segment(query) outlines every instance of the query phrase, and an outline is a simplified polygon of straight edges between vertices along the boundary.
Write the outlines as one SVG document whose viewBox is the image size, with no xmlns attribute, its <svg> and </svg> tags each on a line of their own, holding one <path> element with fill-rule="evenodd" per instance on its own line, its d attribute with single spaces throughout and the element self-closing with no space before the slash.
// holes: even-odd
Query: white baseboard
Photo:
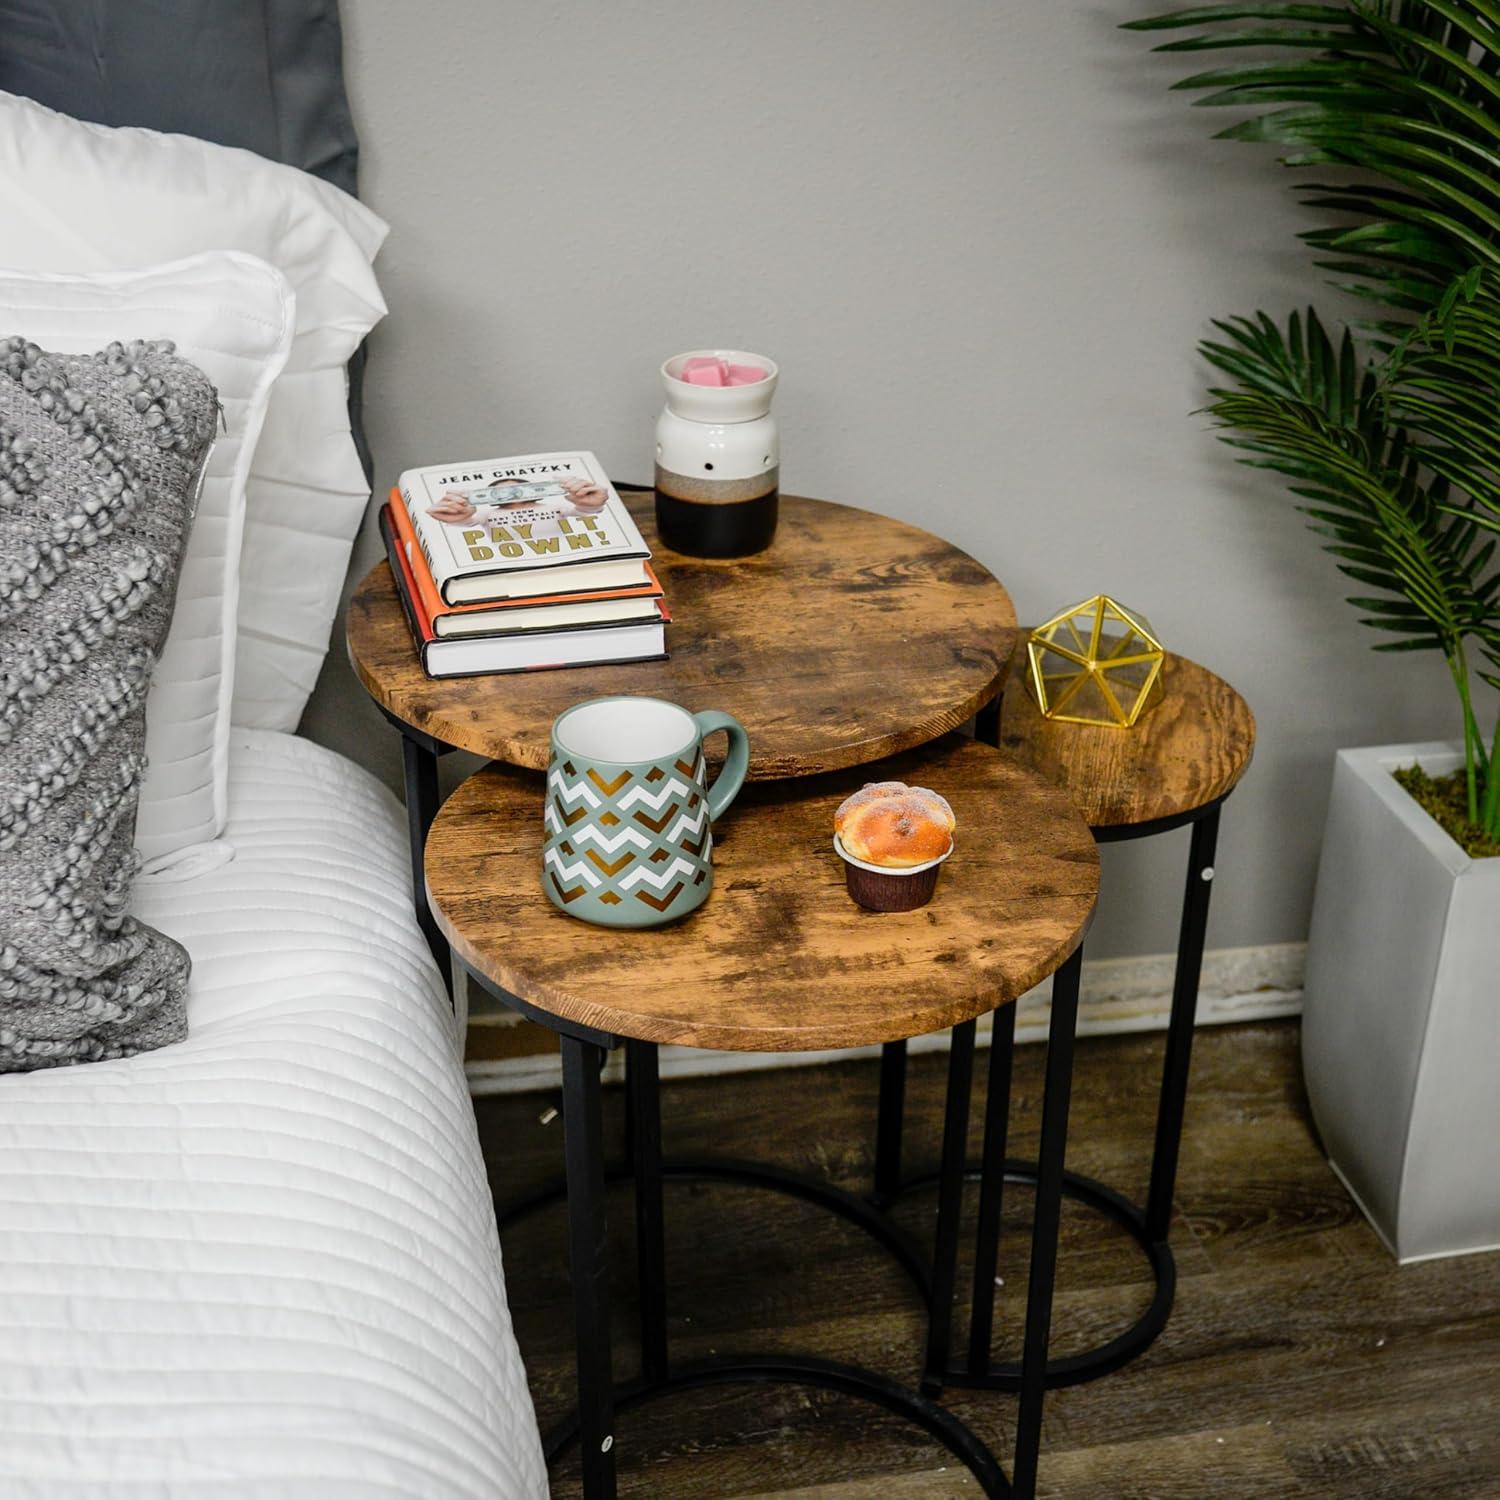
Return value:
<svg viewBox="0 0 1500 1500">
<path fill-rule="evenodd" d="M 1297 1015 L 1301 1010 L 1304 943 L 1214 950 L 1204 955 L 1196 1021 L 1201 1025 L 1235 1023 Z M 1078 1027 L 1080 1035 L 1164 1030 L 1169 1019 L 1174 956 L 1151 955 L 1084 963 Z M 734 1053 L 665 1046 L 659 1056 L 662 1077 L 674 1078 L 822 1064 L 878 1054 L 878 1048 L 792 1053 Z M 560 1065 L 556 1054 L 467 1064 L 471 1094 L 486 1095 L 560 1087 Z M 1017 1041 L 1044 1041 L 1049 1020 L 1050 982 L 1022 997 L 1017 1017 Z M 948 1032 L 912 1039 L 912 1052 L 946 1050 Z M 623 1076 L 623 1052 L 609 1058 L 604 1078 L 617 1081 Z M 988 1045 L 990 1017 L 983 1017 L 978 1026 L 979 1045 Z"/>
</svg>

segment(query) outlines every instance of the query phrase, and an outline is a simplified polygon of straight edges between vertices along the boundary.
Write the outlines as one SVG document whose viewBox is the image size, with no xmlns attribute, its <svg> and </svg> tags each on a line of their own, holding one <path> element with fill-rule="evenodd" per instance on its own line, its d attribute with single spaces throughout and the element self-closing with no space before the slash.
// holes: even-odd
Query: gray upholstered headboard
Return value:
<svg viewBox="0 0 1500 1500">
<path fill-rule="evenodd" d="M 0 0 L 0 89 L 26 96 L 78 118 L 110 125 L 137 125 L 241 147 L 315 173 L 354 194 L 358 148 L 343 81 L 341 31 L 336 0 Z"/>
<path fill-rule="evenodd" d="M 103 124 L 142 126 L 246 148 L 321 176 L 351 194 L 356 191 L 358 145 L 343 79 L 342 39 L 337 0 L 0 0 L 0 88 L 85 120 Z M 355 439 L 369 473 L 370 464 L 359 413 L 364 349 L 351 362 L 351 414 Z"/>
</svg>

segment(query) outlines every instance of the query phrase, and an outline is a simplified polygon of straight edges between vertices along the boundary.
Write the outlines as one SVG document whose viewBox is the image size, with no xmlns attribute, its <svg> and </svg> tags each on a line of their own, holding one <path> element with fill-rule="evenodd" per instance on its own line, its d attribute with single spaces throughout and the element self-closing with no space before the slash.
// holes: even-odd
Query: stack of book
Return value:
<svg viewBox="0 0 1500 1500">
<path fill-rule="evenodd" d="M 663 658 L 669 614 L 643 538 L 593 453 L 567 451 L 413 469 L 402 474 L 379 518 L 392 569 L 425 672 L 433 678 Z"/>
</svg>

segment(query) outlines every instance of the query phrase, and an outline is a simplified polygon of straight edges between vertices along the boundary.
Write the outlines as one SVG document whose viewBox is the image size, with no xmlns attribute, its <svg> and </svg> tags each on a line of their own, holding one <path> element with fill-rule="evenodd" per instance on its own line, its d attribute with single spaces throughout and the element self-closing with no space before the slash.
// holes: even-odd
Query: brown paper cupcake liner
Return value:
<svg viewBox="0 0 1500 1500">
<path fill-rule="evenodd" d="M 934 895 L 942 865 L 952 852 L 952 848 L 938 859 L 907 869 L 880 868 L 856 860 L 845 852 L 839 838 L 835 835 L 834 846 L 844 864 L 848 894 L 858 904 L 873 911 L 894 912 L 914 910 L 929 903 Z"/>
</svg>

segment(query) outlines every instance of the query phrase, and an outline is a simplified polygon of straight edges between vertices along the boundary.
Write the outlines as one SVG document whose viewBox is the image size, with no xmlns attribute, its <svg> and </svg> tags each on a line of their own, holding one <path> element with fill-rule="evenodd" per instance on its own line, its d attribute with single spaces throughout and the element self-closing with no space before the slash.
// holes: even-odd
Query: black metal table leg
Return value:
<svg viewBox="0 0 1500 1500">
<path fill-rule="evenodd" d="M 998 695 L 977 711 L 975 718 L 975 739 L 987 745 L 998 746 L 1002 701 L 1003 695 Z"/>
<path fill-rule="evenodd" d="M 616 1488 L 613 1440 L 614 1389 L 612 1377 L 600 1072 L 605 1052 L 595 1044 L 565 1034 L 560 1037 L 563 1071 L 565 1157 L 567 1174 L 570 1268 L 574 1305 L 578 1391 L 577 1428 L 580 1445 L 585 1500 L 614 1500 Z"/>
<path fill-rule="evenodd" d="M 1153 1241 L 1165 1241 L 1169 1233 L 1184 1118 L 1199 989 L 1220 816 L 1219 805 L 1215 805 L 1193 825 L 1175 973 L 1173 995 L 1156 1126 L 1151 1175 L 1145 1218 L 1145 1231 Z"/>
<path fill-rule="evenodd" d="M 425 886 L 424 853 L 427 836 L 440 804 L 436 750 L 429 744 L 418 740 L 409 733 L 402 734 L 405 798 L 407 812 L 415 915 L 446 982 L 452 984 L 451 957 L 448 944 L 432 915 Z"/>
<path fill-rule="evenodd" d="M 1080 948 L 1055 974 L 1053 981 L 1032 1240 L 1015 1452 L 1011 1480 L 1012 1500 L 1033 1500 L 1036 1486 L 1043 1408 L 1047 1384 L 1048 1354 L 1071 1089 L 1074 1045 L 1082 953 Z M 985 1162 L 986 1170 L 996 1170 L 998 1163 Z"/>
<path fill-rule="evenodd" d="M 934 1248 L 932 1287 L 923 1393 L 930 1395 L 941 1389 L 948 1364 L 965 1167 L 976 1023 L 970 1020 L 952 1028 Z"/>
<path fill-rule="evenodd" d="M 989 1371 L 993 1332 L 994 1298 L 1002 1213 L 1004 1171 L 991 1168 L 982 1173 L 969 1339 L 969 1368 L 972 1375 Z M 1016 1005 L 1008 1004 L 993 1014 L 981 1162 L 992 1164 L 1005 1162 L 1012 1074 Z"/>
<path fill-rule="evenodd" d="M 644 1382 L 660 1383 L 668 1374 L 664 1223 L 662 1187 L 661 1127 L 658 1079 L 658 1050 L 654 1043 L 628 1041 L 627 1046 L 627 1084 L 631 1106 L 630 1151 L 636 1197 L 637 1271 L 640 1307 L 641 1375 Z"/>
<path fill-rule="evenodd" d="M 878 1107 L 873 1200 L 879 1207 L 885 1205 L 899 1193 L 901 1181 L 901 1161 L 907 1063 L 907 1044 L 903 1041 L 885 1043 L 882 1048 Z"/>
</svg>

